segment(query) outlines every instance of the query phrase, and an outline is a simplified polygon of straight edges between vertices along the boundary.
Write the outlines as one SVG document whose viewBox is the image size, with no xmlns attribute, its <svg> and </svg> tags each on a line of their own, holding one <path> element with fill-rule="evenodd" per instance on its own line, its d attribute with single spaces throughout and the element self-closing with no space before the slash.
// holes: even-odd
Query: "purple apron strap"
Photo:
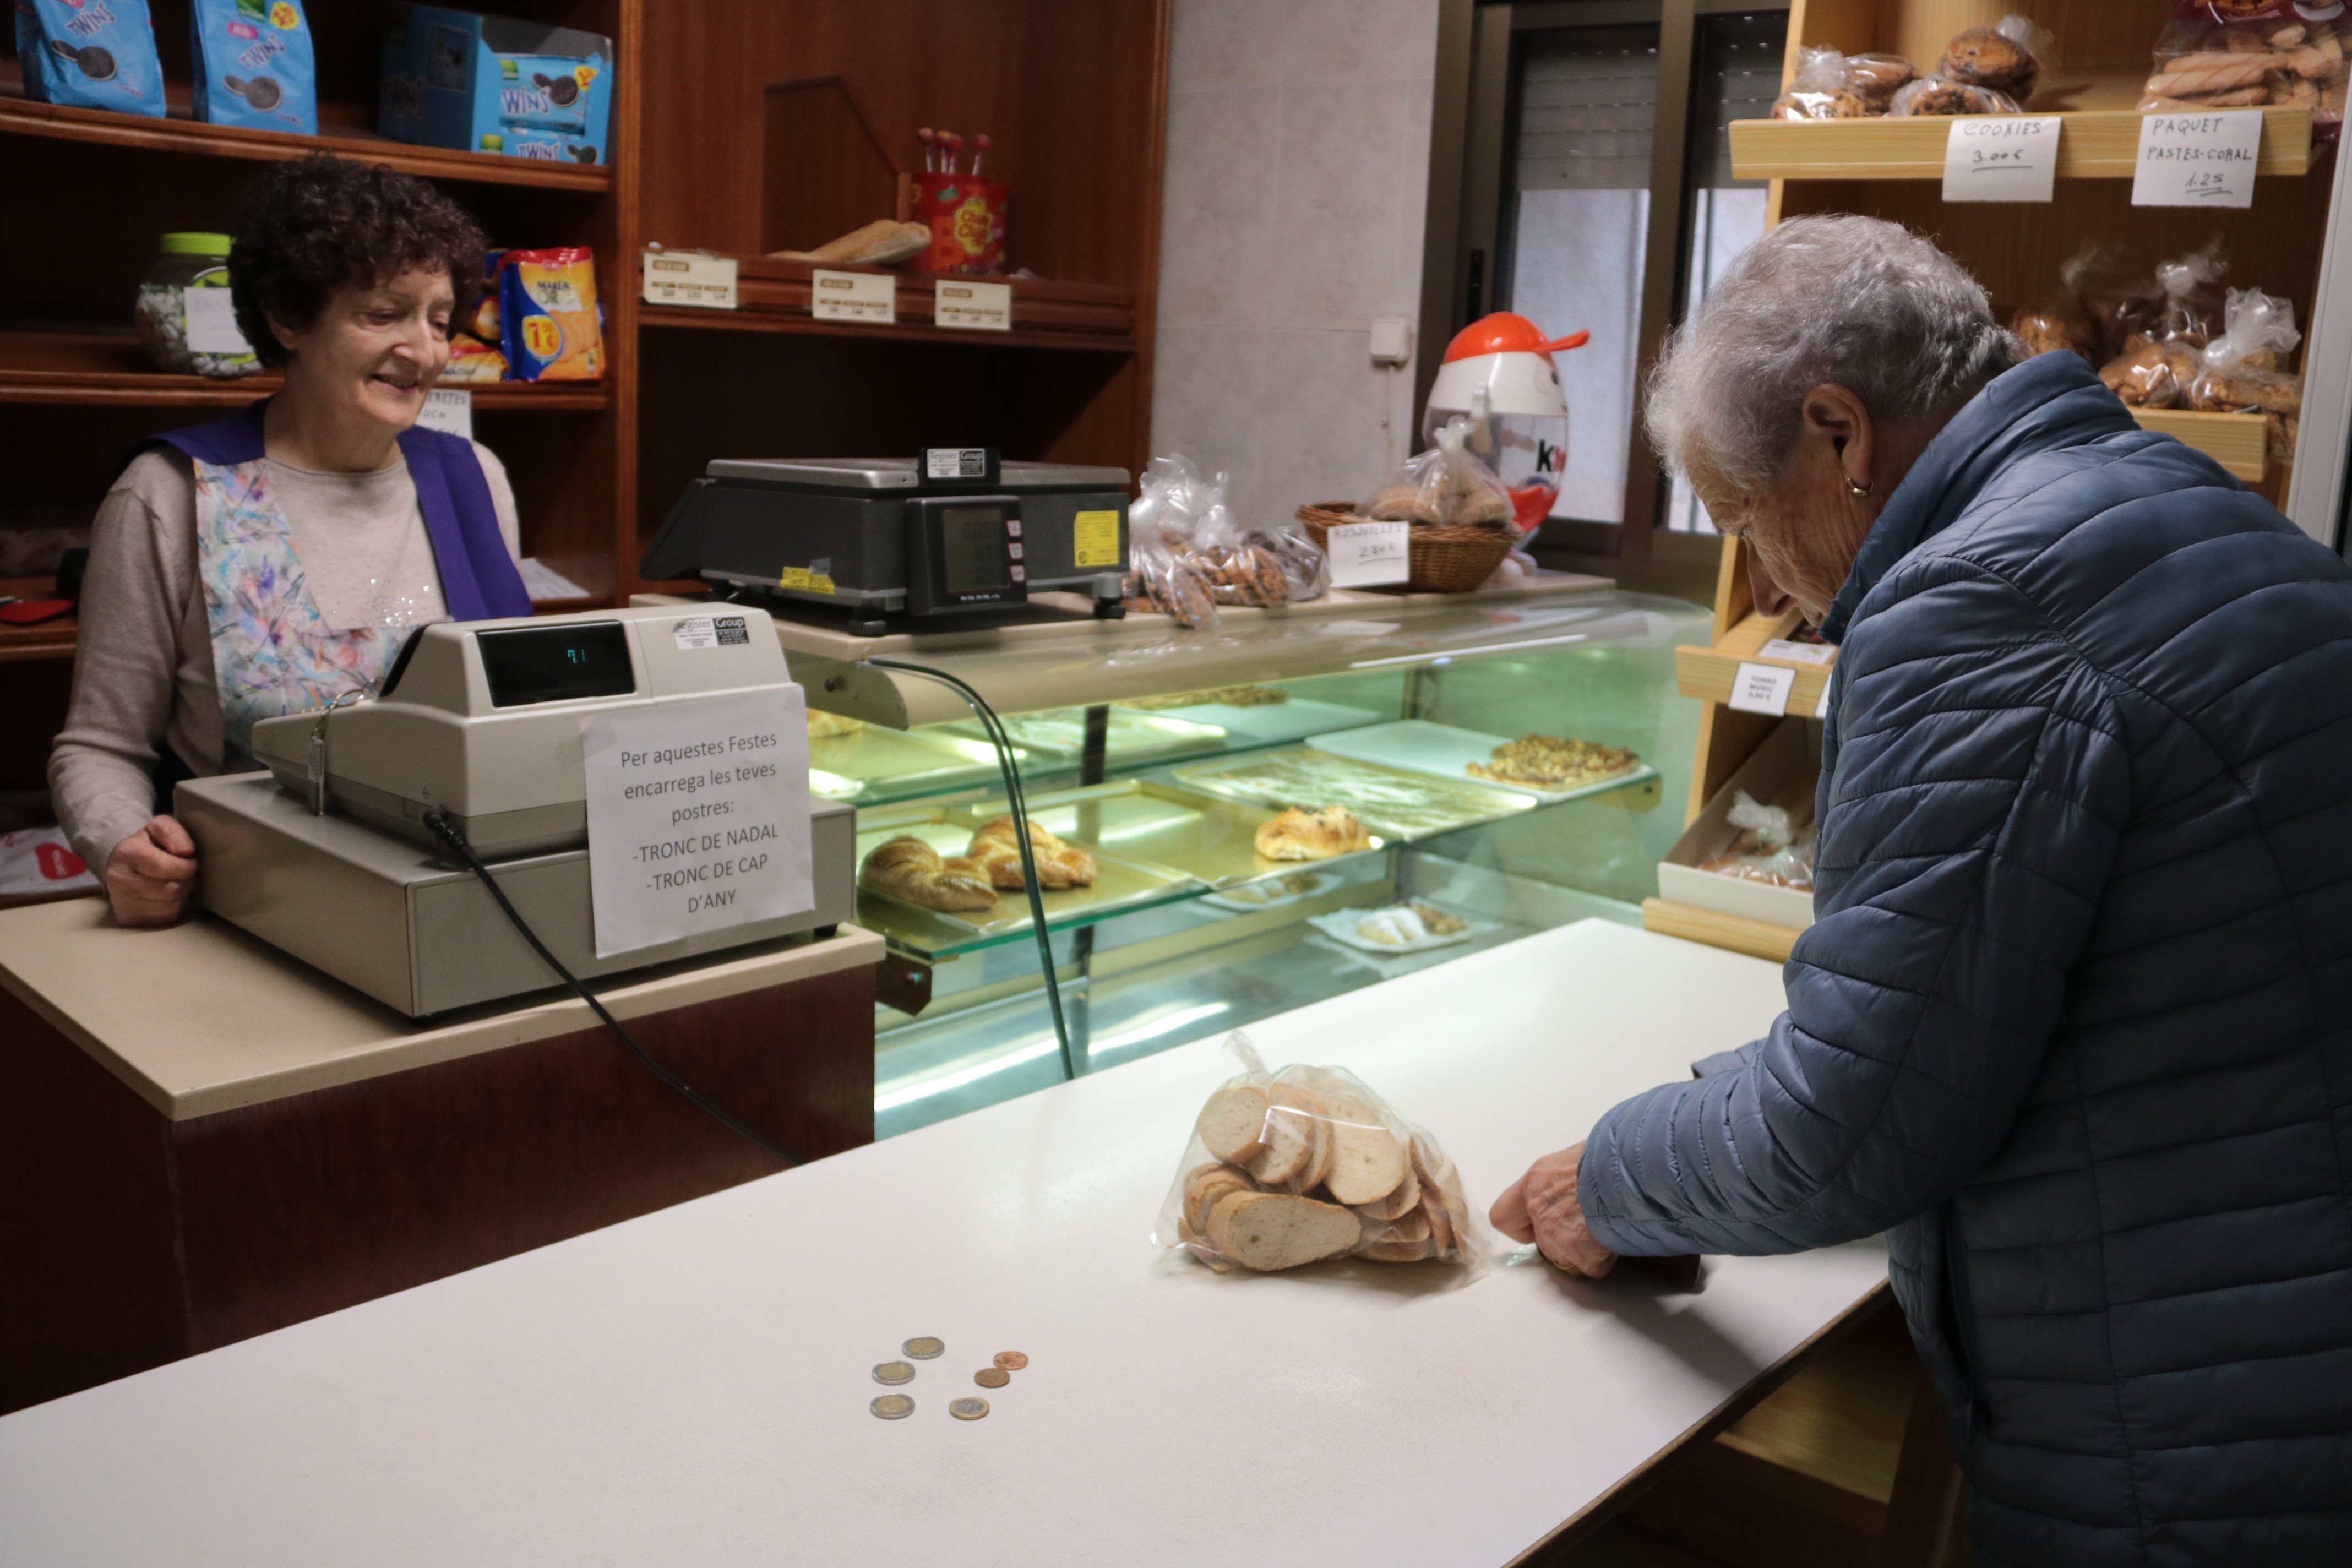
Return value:
<svg viewBox="0 0 2352 1568">
<path fill-rule="evenodd" d="M 440 575 L 444 599 L 451 616 L 458 621 L 530 616 L 532 607 L 517 566 L 506 546 L 487 479 L 468 440 L 415 426 L 398 438 L 405 455 Z"/>
<path fill-rule="evenodd" d="M 448 613 L 457 621 L 530 616 L 532 608 L 518 569 L 504 542 L 488 484 L 469 441 L 438 432 L 414 426 L 398 438 L 416 490 Z M 236 467 L 265 457 L 264 399 L 213 422 L 165 433 L 152 439 L 173 447 L 196 460 L 221 467 Z"/>
</svg>

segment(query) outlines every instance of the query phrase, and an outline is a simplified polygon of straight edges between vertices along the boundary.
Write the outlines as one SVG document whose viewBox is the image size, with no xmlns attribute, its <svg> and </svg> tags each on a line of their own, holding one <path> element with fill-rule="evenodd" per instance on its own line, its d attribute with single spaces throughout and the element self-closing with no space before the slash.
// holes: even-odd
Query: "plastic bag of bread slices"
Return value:
<svg viewBox="0 0 2352 1568">
<path fill-rule="evenodd" d="M 1376 521 L 1405 521 L 1416 525 L 1489 525 L 1510 530 L 1516 538 L 1511 500 L 1497 473 L 1467 446 L 1473 425 L 1466 416 L 1454 416 L 1440 429 L 1436 445 L 1405 461 L 1361 509 L 1364 516 Z"/>
<path fill-rule="evenodd" d="M 2178 0 L 2153 49 L 2154 66 L 2137 107 L 2143 111 L 2196 112 L 2201 110 L 2306 105 L 2312 110 L 2314 141 L 2335 141 L 2344 118 L 2352 36 L 2352 14 L 2342 4 L 2289 0 Z"/>
<path fill-rule="evenodd" d="M 1224 1046 L 1244 1070 L 1219 1088 L 1202 1106 L 1161 1210 L 1154 1238 L 1163 1247 L 1182 1248 L 1214 1269 L 1270 1272 L 1346 1257 L 1389 1264 L 1439 1262 L 1476 1268 L 1489 1248 L 1480 1219 L 1474 1216 L 1458 1172 L 1432 1135 L 1410 1124 L 1362 1081 L 1343 1069 L 1294 1064 L 1270 1073 L 1247 1036 L 1235 1032 Z"/>
<path fill-rule="evenodd" d="M 2165 301 L 2153 330 L 2128 334 L 2116 355 L 2100 369 L 2100 377 L 2126 405 L 2160 408 L 2179 406 L 2202 367 L 2202 352 L 2213 334 L 2221 301 L 2218 287 L 2230 267 L 2219 236 L 2200 249 L 2159 263 L 2155 273 Z"/>
<path fill-rule="evenodd" d="M 2272 457 L 2292 462 L 2300 411 L 2300 377 L 2285 369 L 2300 339 L 2291 301 L 2253 289 L 2229 290 L 2225 310 L 2226 331 L 2205 347 L 2199 373 L 2188 388 L 2188 406 L 2204 412 L 2264 414 Z"/>
</svg>

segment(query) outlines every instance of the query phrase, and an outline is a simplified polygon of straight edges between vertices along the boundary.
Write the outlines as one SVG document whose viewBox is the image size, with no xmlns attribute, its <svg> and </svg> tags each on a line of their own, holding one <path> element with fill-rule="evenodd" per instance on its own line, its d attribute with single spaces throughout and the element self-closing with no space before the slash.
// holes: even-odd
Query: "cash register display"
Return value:
<svg viewBox="0 0 2352 1568">
<path fill-rule="evenodd" d="M 1004 513 L 1000 506 L 946 507 L 940 512 L 945 586 L 950 595 L 1001 590 L 1009 585 Z"/>
<path fill-rule="evenodd" d="M 580 699 L 627 695 L 636 690 L 625 630 L 620 622 L 605 621 L 486 631 L 476 636 L 494 706 L 501 708 Z"/>
</svg>

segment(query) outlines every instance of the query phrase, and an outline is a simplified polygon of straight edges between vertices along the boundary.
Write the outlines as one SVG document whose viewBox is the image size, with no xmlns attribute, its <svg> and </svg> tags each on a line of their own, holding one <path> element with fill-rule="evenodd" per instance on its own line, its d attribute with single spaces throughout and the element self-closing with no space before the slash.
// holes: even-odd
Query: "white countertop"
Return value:
<svg viewBox="0 0 2352 1568">
<path fill-rule="evenodd" d="M 1470 1283 L 1444 1266 L 1323 1265 L 1283 1276 L 1223 1276 L 1152 1247 L 1150 1229 L 1202 1100 L 1232 1069 L 1208 1040 L 0 1419 L 0 1560 L 11 1564 L 1504 1564 L 1596 1500 L 1869 1294 L 1885 1274 L 1875 1242 L 1784 1258 L 1711 1260 L 1703 1291 L 1676 1294 L 1643 1275 L 1592 1284 L 1537 1267 L 1493 1268 Z M 1576 1140 L 1613 1100 L 1764 1030 L 1781 1003 L 1775 965 L 1591 921 L 1305 1008 L 1249 1030 L 1268 1058 L 1348 1065 L 1454 1154 L 1479 1209 L 1533 1157 Z M 919 1365 L 910 1419 L 875 1420 L 869 1369 L 919 1333 L 943 1337 L 947 1355 Z M 946 1415 L 995 1351 L 1033 1357 L 975 1424 Z"/>
<path fill-rule="evenodd" d="M 599 1026 L 585 1004 L 568 994 L 543 994 L 488 1004 L 421 1024 L 209 914 L 199 913 L 166 929 L 130 929 L 114 923 L 102 899 L 89 897 L 0 911 L 0 984 L 169 1119 L 182 1121 Z M 667 964 L 597 982 L 597 995 L 618 1017 L 630 1018 L 875 963 L 885 954 L 882 938 L 845 924 L 832 940 L 792 939 Z"/>
</svg>

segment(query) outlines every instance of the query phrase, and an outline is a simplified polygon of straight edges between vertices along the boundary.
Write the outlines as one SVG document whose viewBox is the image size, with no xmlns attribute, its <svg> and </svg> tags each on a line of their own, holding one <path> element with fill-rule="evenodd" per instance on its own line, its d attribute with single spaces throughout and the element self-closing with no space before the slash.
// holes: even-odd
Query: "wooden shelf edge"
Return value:
<svg viewBox="0 0 2352 1568">
<path fill-rule="evenodd" d="M 2214 458 L 2229 474 L 2249 484 L 2259 484 L 2270 472 L 2266 418 L 2262 414 L 2239 414 L 2135 407 L 2129 410 L 2141 427 L 2166 433 Z"/>
<path fill-rule="evenodd" d="M 966 346 L 1036 348 L 1126 355 L 1139 352 L 1139 342 L 1134 337 L 1023 329 L 1001 331 L 944 328 L 915 322 L 875 323 L 822 321 L 807 316 L 753 310 L 719 310 L 685 307 L 647 305 L 638 310 L 639 326 L 961 344 Z"/>
<path fill-rule="evenodd" d="M 570 164 L 425 146 L 363 136 L 325 134 L 310 136 L 47 104 L 18 98 L 0 98 L 0 132 L 134 149 L 259 161 L 295 161 L 319 150 L 430 178 L 595 193 L 609 193 L 614 184 L 612 166 Z"/>
<path fill-rule="evenodd" d="M 1676 684 L 1681 695 L 1716 703 L 1727 703 L 1732 694 L 1740 663 L 1758 663 L 1796 671 L 1785 711 L 1789 716 L 1811 718 L 1817 710 L 1822 690 L 1830 679 L 1832 668 L 1761 657 L 1754 651 L 1744 651 L 1730 637 L 1710 648 L 1685 645 L 1675 648 Z"/>
<path fill-rule="evenodd" d="M 1942 178 L 1948 128 L 1953 118 L 2003 118 L 1920 116 L 1808 121 L 1768 120 L 1735 121 L 1728 126 L 1734 176 L 1743 179 L 1869 180 Z M 2135 110 L 2063 110 L 2057 174 L 2062 178 L 2130 178 L 2135 171 L 2141 111 Z M 2257 175 L 2300 176 L 2313 166 L 2311 110 L 2303 106 L 2266 106 Z"/>
<path fill-rule="evenodd" d="M 1643 929 L 1657 933 L 1722 948 L 1772 962 L 1786 963 L 1800 931 L 1772 923 L 1724 913 L 1656 897 L 1643 900 Z"/>
</svg>

